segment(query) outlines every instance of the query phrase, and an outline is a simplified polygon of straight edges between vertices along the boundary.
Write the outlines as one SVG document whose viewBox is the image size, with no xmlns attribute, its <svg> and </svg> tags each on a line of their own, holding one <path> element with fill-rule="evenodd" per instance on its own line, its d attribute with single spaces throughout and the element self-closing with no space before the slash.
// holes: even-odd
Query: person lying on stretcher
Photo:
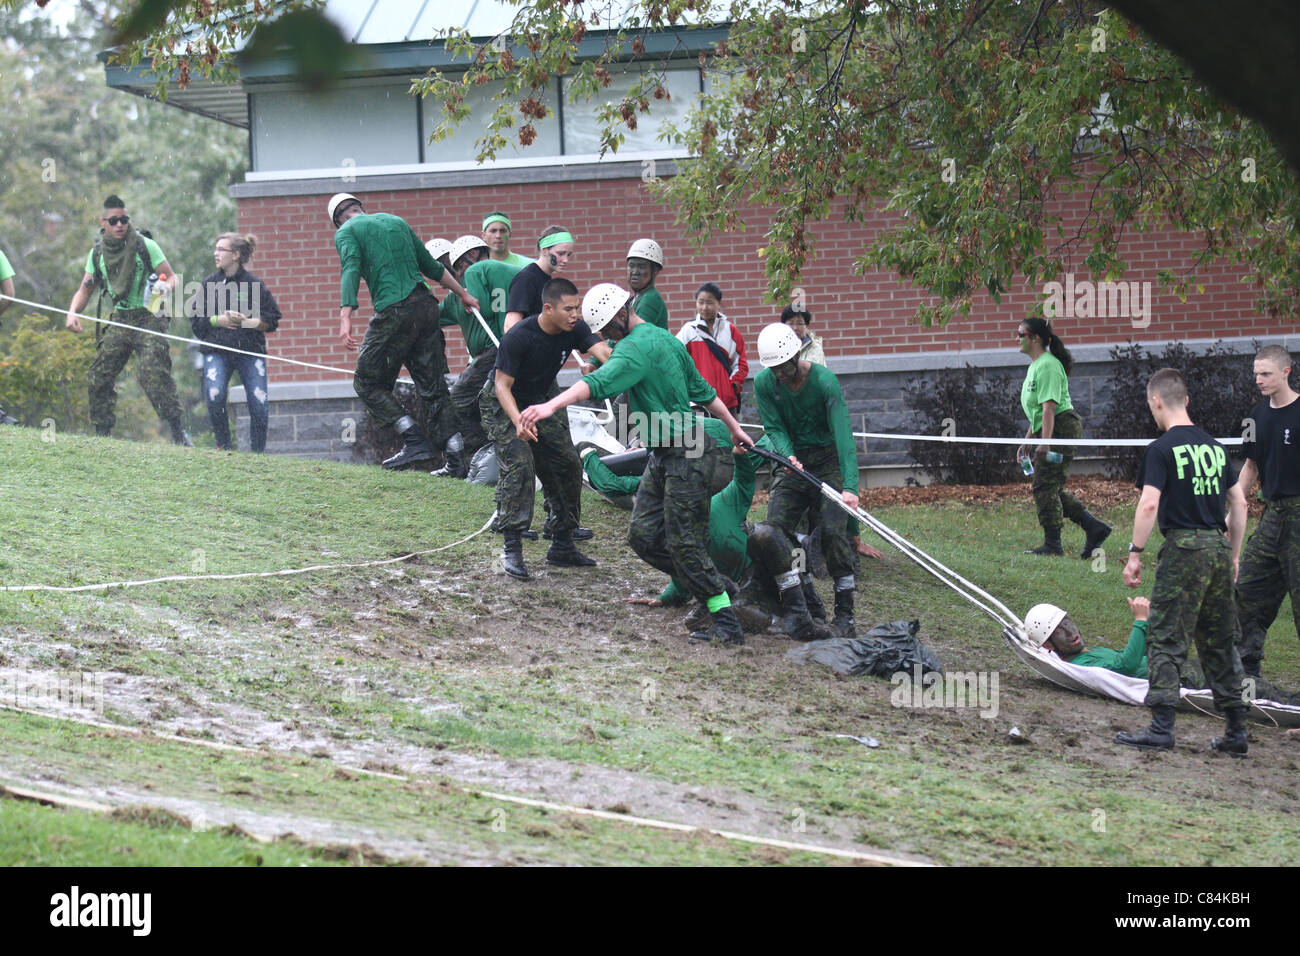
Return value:
<svg viewBox="0 0 1300 956">
<path fill-rule="evenodd" d="M 1100 667 L 1143 680 L 1147 678 L 1146 642 L 1150 605 L 1146 597 L 1126 598 L 1135 617 L 1126 649 L 1121 652 L 1105 647 L 1087 649 L 1079 629 L 1063 610 L 1051 604 L 1039 604 L 1031 609 L 1025 619 L 1026 632 L 1031 639 L 1068 662 L 1080 666 Z"/>
</svg>

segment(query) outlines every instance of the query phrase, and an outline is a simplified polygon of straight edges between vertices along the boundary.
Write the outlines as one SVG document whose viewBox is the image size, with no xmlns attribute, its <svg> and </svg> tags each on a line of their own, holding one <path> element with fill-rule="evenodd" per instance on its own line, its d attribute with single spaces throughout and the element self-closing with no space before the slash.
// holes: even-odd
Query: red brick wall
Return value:
<svg viewBox="0 0 1300 956">
<path fill-rule="evenodd" d="M 746 232 L 714 237 L 703 251 L 695 248 L 673 223 L 672 210 L 650 199 L 640 179 L 429 190 L 362 192 L 369 210 L 404 217 L 422 239 L 478 232 L 483 213 L 500 208 L 514 220 L 514 251 L 531 256 L 537 234 L 552 222 L 566 227 L 577 237 L 577 260 L 569 274 L 581 290 L 598 281 L 626 282 L 624 256 L 632 239 L 648 235 L 663 244 L 667 264 L 657 283 L 668 307 L 673 332 L 693 314 L 694 290 L 704 281 L 715 281 L 725 290 L 723 309 L 739 326 L 751 351 L 759 329 L 778 317 L 780 308 L 764 301 L 765 283 L 757 253 L 770 220 L 760 209 L 748 212 Z M 910 318 L 923 294 L 886 272 L 853 273 L 853 256 L 890 221 L 883 213 L 863 223 L 831 219 L 814 230 L 818 250 L 801 281 L 817 332 L 830 356 L 999 348 L 1015 353 L 1014 326 L 1042 292 L 1021 288 L 998 303 L 981 294 L 970 314 L 941 330 L 920 329 Z M 239 230 L 255 234 L 260 242 L 251 269 L 266 281 L 286 317 L 268 345 L 275 354 L 345 369 L 354 368 L 355 356 L 337 343 L 339 265 L 325 211 L 328 192 L 318 195 L 239 200 Z M 1120 251 L 1131 267 L 1124 280 L 1152 281 L 1151 326 L 1135 331 L 1128 319 L 1059 318 L 1053 325 L 1067 344 L 1274 335 L 1295 331 L 1294 323 L 1263 320 L 1255 314 L 1252 289 L 1240 281 L 1241 270 L 1219 265 L 1200 278 L 1205 291 L 1184 303 L 1157 288 L 1158 269 L 1184 270 L 1197 252 L 1196 236 L 1173 233 L 1129 232 Z M 273 378 L 280 382 L 329 380 L 327 373 L 279 365 Z M 448 334 L 449 364 L 457 372 L 467 360 L 458 329 Z M 359 324 L 372 311 L 363 283 Z M 1076 279 L 1087 279 L 1080 258 Z"/>
</svg>

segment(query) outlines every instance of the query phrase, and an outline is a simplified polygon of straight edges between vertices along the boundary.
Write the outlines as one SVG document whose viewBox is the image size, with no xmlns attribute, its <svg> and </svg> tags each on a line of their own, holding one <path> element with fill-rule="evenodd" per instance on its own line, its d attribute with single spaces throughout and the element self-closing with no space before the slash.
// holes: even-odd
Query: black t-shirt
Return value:
<svg viewBox="0 0 1300 956">
<path fill-rule="evenodd" d="M 1254 441 L 1243 441 L 1242 448 L 1245 457 L 1255 461 L 1259 470 L 1263 497 L 1268 501 L 1300 495 L 1300 398 L 1281 408 L 1272 408 L 1269 399 L 1264 399 L 1251 410 L 1250 416 L 1254 423 Z"/>
<path fill-rule="evenodd" d="M 1158 524 L 1163 535 L 1174 529 L 1215 529 L 1226 531 L 1226 496 L 1229 488 L 1236 483 L 1237 475 L 1227 459 L 1227 450 L 1203 430 L 1193 425 L 1174 426 L 1148 446 L 1136 483 L 1138 489 L 1150 484 L 1162 491 L 1158 509 Z"/>
<path fill-rule="evenodd" d="M 512 392 L 521 410 L 529 404 L 538 404 L 547 401 L 547 393 L 558 372 L 563 366 L 571 350 L 585 352 L 602 340 L 580 318 L 572 331 L 551 335 L 541 329 L 538 318 L 530 317 L 516 324 L 502 337 L 494 368 L 514 377 Z"/>
<path fill-rule="evenodd" d="M 506 312 L 518 312 L 526 317 L 540 313 L 543 307 L 542 289 L 551 278 L 533 261 L 517 273 L 510 285 L 507 300 Z"/>
</svg>

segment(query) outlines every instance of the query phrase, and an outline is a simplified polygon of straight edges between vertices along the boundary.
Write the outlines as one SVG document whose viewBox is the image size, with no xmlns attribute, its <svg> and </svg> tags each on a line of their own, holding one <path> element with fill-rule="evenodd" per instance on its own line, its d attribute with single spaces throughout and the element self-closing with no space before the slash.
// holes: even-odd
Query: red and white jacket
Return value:
<svg viewBox="0 0 1300 956">
<path fill-rule="evenodd" d="M 685 346 L 702 377 L 715 389 L 725 405 L 731 409 L 740 403 L 740 394 L 749 373 L 743 338 L 734 324 L 719 312 L 711 328 L 699 315 L 680 330 L 677 337 Z"/>
</svg>

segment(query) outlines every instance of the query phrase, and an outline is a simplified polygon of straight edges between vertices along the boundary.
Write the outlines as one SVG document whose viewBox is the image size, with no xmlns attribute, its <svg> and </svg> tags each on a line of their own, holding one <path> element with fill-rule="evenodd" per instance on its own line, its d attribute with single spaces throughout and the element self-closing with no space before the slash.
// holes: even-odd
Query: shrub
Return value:
<svg viewBox="0 0 1300 956">
<path fill-rule="evenodd" d="M 905 402 L 914 413 L 910 426 L 915 434 L 977 434 L 1001 437 L 1014 437 L 1024 432 L 1018 401 L 1019 387 L 1012 374 L 994 374 L 968 365 L 961 369 L 944 369 L 919 379 L 909 379 L 905 386 Z M 932 442 L 913 442 L 909 452 L 917 469 L 927 472 L 935 481 L 953 484 L 1003 484 L 1014 480 L 1022 474 L 1014 461 L 1014 449 L 1006 445 Z"/>
<path fill-rule="evenodd" d="M 1141 345 L 1131 344 L 1115 347 L 1109 352 L 1114 363 L 1109 381 L 1110 402 L 1106 415 L 1097 429 L 1099 437 L 1118 438 L 1156 438 L 1159 434 L 1146 403 L 1146 382 L 1155 371 L 1166 367 L 1177 368 L 1188 382 L 1189 413 L 1193 421 L 1216 438 L 1233 437 L 1241 434 L 1242 421 L 1260 396 L 1254 384 L 1253 358 L 1261 344 L 1254 341 L 1250 353 L 1239 353 L 1217 341 L 1201 354 L 1195 354 L 1182 343 L 1170 343 L 1158 354 L 1146 352 Z M 1108 468 L 1111 477 L 1135 481 L 1145 450 L 1142 446 L 1120 450 Z"/>
</svg>

